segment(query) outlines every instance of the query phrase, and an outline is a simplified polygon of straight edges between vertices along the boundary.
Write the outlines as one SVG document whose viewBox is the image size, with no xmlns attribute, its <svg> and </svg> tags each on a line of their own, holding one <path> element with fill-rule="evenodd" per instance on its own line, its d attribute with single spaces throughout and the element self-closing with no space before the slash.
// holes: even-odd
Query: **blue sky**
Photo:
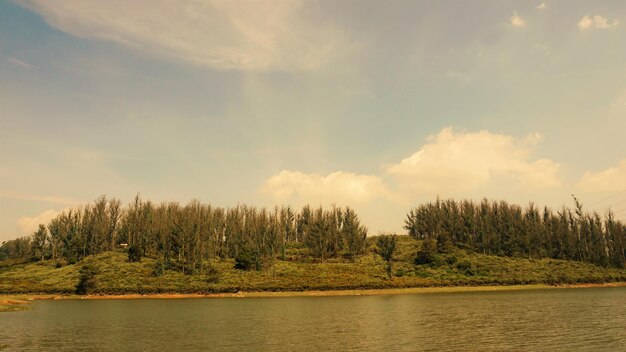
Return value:
<svg viewBox="0 0 626 352">
<path fill-rule="evenodd" d="M 62 210 L 88 202 L 103 194 L 127 201 L 137 194 L 155 201 L 187 201 L 194 198 L 217 205 L 331 204 L 352 205 L 372 232 L 401 230 L 403 218 L 411 206 L 437 197 L 504 199 L 524 204 L 530 201 L 555 207 L 571 203 L 572 192 L 600 212 L 610 207 L 626 218 L 626 171 L 626 3 L 622 1 L 373 1 L 199 1 L 174 3 L 163 1 L 2 1 L 0 8 L 0 241 L 26 234 Z"/>
</svg>

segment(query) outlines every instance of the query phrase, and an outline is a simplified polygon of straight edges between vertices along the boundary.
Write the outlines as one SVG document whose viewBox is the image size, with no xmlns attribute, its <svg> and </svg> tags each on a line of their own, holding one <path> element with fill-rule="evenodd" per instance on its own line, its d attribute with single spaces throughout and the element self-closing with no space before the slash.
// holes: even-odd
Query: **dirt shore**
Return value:
<svg viewBox="0 0 626 352">
<path fill-rule="evenodd" d="M 381 295 L 414 294 L 467 292 L 478 292 L 524 290 L 579 288 L 616 287 L 626 287 L 626 282 L 616 282 L 612 283 L 590 284 L 560 285 L 522 285 L 500 286 L 468 286 L 434 287 L 403 288 L 395 289 L 336 290 L 322 291 L 306 291 L 272 292 L 263 291 L 257 292 L 218 293 L 202 294 L 181 294 L 177 293 L 161 294 L 133 294 L 111 295 L 40 295 L 36 294 L 20 295 L 0 295 L 0 311 L 12 311 L 25 309 L 30 302 L 36 300 L 81 299 L 99 300 L 104 299 L 178 299 L 201 298 L 239 298 L 262 297 L 300 297 L 323 296 L 358 296 Z"/>
</svg>

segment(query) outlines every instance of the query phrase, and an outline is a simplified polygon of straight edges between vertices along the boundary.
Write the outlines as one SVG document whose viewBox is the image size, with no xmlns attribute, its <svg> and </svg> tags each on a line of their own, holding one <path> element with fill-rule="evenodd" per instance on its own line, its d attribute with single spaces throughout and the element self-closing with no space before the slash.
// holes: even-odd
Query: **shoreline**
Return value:
<svg viewBox="0 0 626 352">
<path fill-rule="evenodd" d="M 39 294 L 0 294 L 0 312 L 25 310 L 32 301 L 41 300 L 64 300 L 77 299 L 100 300 L 137 299 L 188 299 L 211 298 L 260 298 L 283 297 L 316 297 L 339 296 L 364 296 L 387 295 L 420 294 L 478 292 L 511 291 L 558 289 L 602 288 L 619 287 L 626 287 L 626 282 L 610 282 L 606 283 L 570 284 L 556 285 L 539 284 L 521 285 L 479 286 L 452 286 L 376 289 L 334 290 L 322 291 L 318 290 L 308 291 L 251 291 L 231 293 L 184 294 L 180 293 L 144 294 L 98 295 L 61 295 Z"/>
</svg>

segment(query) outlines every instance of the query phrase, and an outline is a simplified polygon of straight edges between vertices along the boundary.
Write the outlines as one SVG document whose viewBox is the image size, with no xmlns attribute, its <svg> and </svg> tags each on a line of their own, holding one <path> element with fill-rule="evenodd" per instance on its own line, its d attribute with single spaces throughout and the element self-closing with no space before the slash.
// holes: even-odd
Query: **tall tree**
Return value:
<svg viewBox="0 0 626 352">
<path fill-rule="evenodd" d="M 33 234 L 32 247 L 33 256 L 40 258 L 43 263 L 47 251 L 48 243 L 48 232 L 46 227 L 44 224 L 40 224 L 37 231 Z"/>
<path fill-rule="evenodd" d="M 381 256 L 386 263 L 386 272 L 389 279 L 391 279 L 393 274 L 392 272 L 393 266 L 393 257 L 396 251 L 397 239 L 396 235 L 381 235 L 377 240 L 377 244 L 376 253 Z"/>
</svg>

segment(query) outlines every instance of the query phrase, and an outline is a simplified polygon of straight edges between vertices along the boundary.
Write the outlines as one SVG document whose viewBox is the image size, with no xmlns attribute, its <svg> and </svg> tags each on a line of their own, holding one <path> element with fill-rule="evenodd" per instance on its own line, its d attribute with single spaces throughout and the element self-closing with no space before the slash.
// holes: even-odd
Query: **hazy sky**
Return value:
<svg viewBox="0 0 626 352">
<path fill-rule="evenodd" d="M 0 241 L 24 235 L 65 208 L 89 202 L 102 194 L 128 201 L 138 192 L 145 200 L 186 202 L 194 198 L 216 205 L 335 204 L 354 206 L 371 232 L 400 230 L 407 210 L 419 203 L 441 197 L 498 199 L 558 207 L 571 204 L 571 193 L 601 212 L 612 206 L 618 218 L 626 219 L 626 1 L 362 1 L 144 1 L 0 0 Z"/>
</svg>

